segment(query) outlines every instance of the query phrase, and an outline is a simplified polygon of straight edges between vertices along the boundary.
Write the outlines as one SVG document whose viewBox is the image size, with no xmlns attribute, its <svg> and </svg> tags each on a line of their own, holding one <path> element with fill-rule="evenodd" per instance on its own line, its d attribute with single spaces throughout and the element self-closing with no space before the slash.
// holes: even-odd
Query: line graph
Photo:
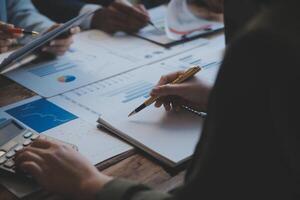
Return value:
<svg viewBox="0 0 300 200">
<path fill-rule="evenodd" d="M 78 118 L 74 115 L 57 106 L 50 102 L 45 99 L 40 99 L 17 107 L 4 111 L 7 113 L 28 126 L 36 131 L 40 133 L 48 130 L 68 122 Z"/>
</svg>

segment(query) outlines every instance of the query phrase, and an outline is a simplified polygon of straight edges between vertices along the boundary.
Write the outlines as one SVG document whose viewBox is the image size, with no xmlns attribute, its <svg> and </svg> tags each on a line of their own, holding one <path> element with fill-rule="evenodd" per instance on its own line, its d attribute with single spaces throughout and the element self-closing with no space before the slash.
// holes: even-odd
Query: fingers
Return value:
<svg viewBox="0 0 300 200">
<path fill-rule="evenodd" d="M 182 83 L 183 84 L 170 84 L 159 86 L 153 89 L 151 93 L 152 96 L 170 96 L 168 95 L 184 96 L 185 94 L 186 88 L 186 84 Z"/>
<path fill-rule="evenodd" d="M 50 53 L 57 55 L 62 55 L 68 50 L 70 46 L 73 42 L 73 38 L 71 36 L 65 39 L 57 39 L 50 42 L 49 46 L 45 46 L 42 50 L 42 51 Z"/>
<path fill-rule="evenodd" d="M 147 22 L 149 21 L 149 17 L 142 12 L 138 9 L 134 7 L 129 6 L 123 3 L 117 2 L 115 2 L 111 5 L 115 8 L 121 12 L 127 15 L 128 16 L 130 16 L 140 21 Z"/>
<path fill-rule="evenodd" d="M 0 22 L 0 53 L 2 53 L 7 52 L 12 45 L 16 43 L 16 41 L 15 39 L 23 36 L 23 34 L 13 34 L 8 32 L 8 29 L 14 28 L 14 25 L 10 24 L 7 24 L 3 22 Z"/>
<path fill-rule="evenodd" d="M 70 37 L 62 39 L 56 39 L 50 42 L 50 46 L 67 46 L 67 47 L 71 45 L 73 43 L 73 39 L 70 35 Z"/>
<path fill-rule="evenodd" d="M 187 102 L 184 99 L 177 96 L 167 96 L 169 97 L 160 98 L 160 99 L 156 101 L 155 106 L 157 107 L 161 107 L 163 105 L 166 111 L 170 111 L 172 110 L 179 111 L 181 110 L 181 106 L 185 104 Z"/>
<path fill-rule="evenodd" d="M 0 39 L 0 47 L 3 47 L 10 46 L 16 43 L 16 40 L 12 39 Z"/>
<path fill-rule="evenodd" d="M 42 51 L 45 52 L 60 56 L 64 54 L 69 48 L 73 42 L 73 35 L 80 32 L 80 28 L 78 27 L 74 27 L 72 28 L 71 28 L 68 34 L 69 35 L 59 37 L 52 41 L 51 41 L 49 45 L 42 48 Z M 60 24 L 56 24 L 54 25 L 47 30 L 49 31 L 53 30 L 56 28 L 62 25 Z"/>
<path fill-rule="evenodd" d="M 82 30 L 78 27 L 74 27 L 70 29 L 70 33 L 73 35 L 74 35 L 80 32 Z"/>
<path fill-rule="evenodd" d="M 37 151 L 36 153 L 32 147 L 31 149 L 27 149 L 23 151 L 18 154 L 17 155 L 15 159 L 16 165 L 19 166 L 20 166 L 21 163 L 27 162 L 31 161 L 29 162 L 34 162 L 38 164 L 38 165 L 42 165 L 43 161 L 42 157 L 38 154 L 37 155 Z"/>
<path fill-rule="evenodd" d="M 31 147 L 37 148 L 44 149 L 50 148 L 53 144 L 53 143 L 47 140 L 43 139 L 38 139 L 34 141 L 31 145 Z"/>
<path fill-rule="evenodd" d="M 115 9 L 118 14 L 119 12 L 119 15 L 122 15 L 123 19 L 126 19 L 125 25 L 130 27 L 129 30 L 131 29 L 138 30 L 143 27 L 146 26 L 149 20 L 147 13 L 146 14 L 138 8 L 129 6 L 124 4 L 125 3 L 114 2 L 111 6 L 111 8 Z"/>
<path fill-rule="evenodd" d="M 4 22 L 0 22 L 0 31 L 4 31 L 11 28 L 14 28 L 14 25 L 5 23 Z"/>
<path fill-rule="evenodd" d="M 63 24 L 55 24 L 51 26 L 47 31 L 48 32 L 49 32 L 61 26 Z"/>
<path fill-rule="evenodd" d="M 40 166 L 36 163 L 32 161 L 28 161 L 21 163 L 19 167 L 20 169 L 26 173 L 30 174 L 31 175 L 35 178 L 37 179 L 43 175 L 42 170 Z"/>
<path fill-rule="evenodd" d="M 178 72 L 171 73 L 167 75 L 161 77 L 157 85 L 158 86 L 164 85 L 170 83 L 176 79 L 185 72 L 183 71 L 176 71 Z"/>
<path fill-rule="evenodd" d="M 0 47 L 0 53 L 3 53 L 8 51 L 10 49 L 7 47 Z"/>
</svg>

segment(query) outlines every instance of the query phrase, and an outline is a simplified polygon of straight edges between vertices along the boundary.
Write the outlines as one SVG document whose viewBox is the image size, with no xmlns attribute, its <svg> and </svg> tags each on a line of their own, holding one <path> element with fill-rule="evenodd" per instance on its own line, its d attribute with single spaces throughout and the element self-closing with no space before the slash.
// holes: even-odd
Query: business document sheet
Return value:
<svg viewBox="0 0 300 200">
<path fill-rule="evenodd" d="M 183 54 L 179 56 L 170 58 L 154 64 L 148 65 L 106 80 L 100 81 L 55 97 L 55 101 L 56 105 L 64 106 L 65 105 L 80 107 L 85 114 L 87 120 L 95 120 L 99 116 L 103 119 L 112 123 L 111 125 L 122 128 L 126 134 L 135 139 L 140 143 L 147 144 L 147 148 L 163 154 L 173 164 L 182 161 L 192 155 L 195 146 L 200 136 L 201 126 L 203 119 L 192 113 L 187 112 L 175 113 L 166 113 L 164 109 L 158 109 L 151 106 L 140 113 L 130 118 L 126 117 L 130 112 L 148 98 L 151 90 L 155 85 L 161 76 L 174 71 L 187 69 L 191 65 L 199 65 L 204 68 L 197 76 L 204 80 L 214 82 L 220 63 L 222 56 L 222 50 L 207 54 L 201 52 L 201 48 Z M 175 144 L 180 146 L 174 150 L 170 145 Z M 170 134 L 177 135 L 170 139 Z M 169 144 L 163 148 L 163 143 Z M 179 139 L 181 142 L 177 144 Z M 184 136 L 182 132 L 186 133 Z"/>
<path fill-rule="evenodd" d="M 209 42 L 204 39 L 200 39 L 192 43 L 188 43 L 171 49 L 166 49 L 134 37 L 123 34 L 114 36 L 109 35 L 96 30 L 81 33 L 75 36 L 74 40 L 75 42 L 65 56 L 59 57 L 57 59 L 43 62 L 34 63 L 5 74 L 9 78 L 26 87 L 44 97 L 51 97 L 86 85 L 101 80 L 106 79 L 119 74 L 168 57 L 173 56 L 196 47 L 205 45 Z"/>
<path fill-rule="evenodd" d="M 17 103 L 0 108 L 0 119 L 10 119 L 12 118 L 16 120 L 26 127 L 36 132 L 50 136 L 62 141 L 76 145 L 78 148 L 80 153 L 86 157 L 94 165 L 132 149 L 132 147 L 125 143 L 104 132 L 98 130 L 94 123 L 97 121 L 90 121 L 85 118 L 83 113 L 81 113 L 80 109 L 73 105 L 71 110 L 67 105 L 67 109 L 55 104 L 55 99 L 51 100 L 47 100 L 37 96 Z"/>
</svg>

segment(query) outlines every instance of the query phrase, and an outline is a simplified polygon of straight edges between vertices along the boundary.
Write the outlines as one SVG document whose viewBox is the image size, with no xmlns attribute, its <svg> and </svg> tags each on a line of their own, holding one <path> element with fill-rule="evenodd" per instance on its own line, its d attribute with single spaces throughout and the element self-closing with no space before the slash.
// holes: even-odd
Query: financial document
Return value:
<svg viewBox="0 0 300 200">
<path fill-rule="evenodd" d="M 75 145 L 78 147 L 80 153 L 86 157 L 94 165 L 132 149 L 132 147 L 121 141 L 111 136 L 104 132 L 98 130 L 94 123 L 86 120 L 86 118 L 81 118 L 82 114 L 78 112 L 76 107 L 72 106 L 72 110 L 63 108 L 55 104 L 55 99 L 49 101 L 38 97 L 34 97 L 23 101 L 1 108 L 0 113 L 1 118 L 11 119 L 12 118 L 18 121 L 26 127 L 39 133 L 44 134 Z M 71 112 L 75 110 L 75 113 Z"/>
<path fill-rule="evenodd" d="M 5 74 L 9 78 L 26 87 L 44 97 L 52 97 L 63 93 L 89 84 L 101 80 L 106 79 L 119 74 L 142 66 L 154 62 L 170 57 L 191 49 L 208 44 L 208 40 L 200 39 L 192 43 L 188 43 L 175 47 L 171 49 L 167 49 L 131 36 L 125 35 L 119 35 L 113 36 L 97 31 L 88 31 L 79 34 L 74 38 L 75 42 L 65 56 L 59 57 L 57 59 L 34 63 Z"/>
<path fill-rule="evenodd" d="M 222 57 L 222 51 L 215 52 L 210 54 L 203 54 L 201 48 L 183 54 L 174 58 L 170 58 L 160 62 L 139 68 L 107 80 L 100 81 L 55 97 L 49 100 L 56 104 L 67 108 L 78 107 L 85 116 L 86 120 L 95 121 L 99 116 L 103 119 L 112 122 L 112 126 L 121 127 L 129 132 L 125 134 L 133 134 L 129 137 L 138 138 L 140 143 L 153 141 L 153 145 L 147 147 L 158 151 L 172 162 L 176 163 L 191 155 L 200 135 L 201 127 L 201 120 L 198 116 L 196 117 L 191 113 L 184 112 L 179 114 L 173 113 L 167 113 L 162 109 L 157 109 L 152 106 L 144 110 L 143 113 L 138 114 L 131 119 L 126 116 L 138 105 L 148 98 L 151 90 L 155 85 L 161 76 L 174 71 L 187 69 L 191 65 L 199 65 L 204 68 L 197 76 L 201 79 L 208 81 L 214 82 Z M 179 138 L 182 142 L 181 151 L 174 154 L 170 146 L 165 149 L 161 149 L 161 143 L 157 143 L 157 138 L 163 142 L 167 142 L 167 138 L 170 137 L 170 132 L 176 130 L 185 130 L 189 133 L 183 137 L 179 135 L 169 140 L 170 144 Z M 155 136 L 155 132 L 163 134 Z"/>
</svg>

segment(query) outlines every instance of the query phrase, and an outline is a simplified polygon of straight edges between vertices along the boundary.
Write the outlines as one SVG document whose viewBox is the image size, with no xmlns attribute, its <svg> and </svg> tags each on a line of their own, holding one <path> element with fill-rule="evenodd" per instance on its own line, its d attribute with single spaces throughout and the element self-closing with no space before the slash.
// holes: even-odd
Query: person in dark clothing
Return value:
<svg viewBox="0 0 300 200">
<path fill-rule="evenodd" d="M 246 7 L 242 15 L 250 11 L 252 17 L 239 16 L 237 20 L 233 22 L 227 21 L 227 32 L 231 33 L 227 40 L 228 44 L 225 56 L 215 84 L 212 90 L 202 84 L 199 80 L 195 79 L 182 85 L 163 85 L 176 78 L 176 73 L 164 76 L 158 85 L 151 94 L 162 97 L 155 106 L 165 105 L 167 111 L 177 104 L 172 99 L 176 94 L 176 100 L 180 99 L 200 106 L 208 111 L 208 115 L 201 138 L 196 148 L 193 158 L 187 171 L 186 179 L 183 186 L 168 193 L 159 192 L 141 184 L 121 179 L 109 177 L 99 172 L 81 156 L 69 148 L 43 140 L 39 140 L 30 147 L 17 154 L 16 162 L 19 167 L 32 175 L 47 190 L 77 199 L 142 200 L 168 200 L 199 199 L 208 200 L 229 199 L 233 200 L 258 199 L 278 199 L 291 200 L 300 198 L 299 180 L 300 176 L 299 147 L 300 142 L 298 120 L 297 115 L 300 111 L 299 102 L 300 98 L 298 93 L 300 84 L 299 70 L 300 28 L 298 21 L 300 17 L 298 10 L 300 4 L 298 0 L 259 1 L 252 0 L 253 6 L 259 10 Z M 227 10 L 232 6 L 232 10 L 241 9 L 245 6 L 244 1 L 233 1 L 227 0 L 225 4 L 225 19 L 235 20 Z M 194 91 L 194 95 L 185 93 L 186 90 Z M 232 24 L 235 31 L 229 30 Z M 240 22 L 241 18 L 248 22 Z"/>
</svg>

